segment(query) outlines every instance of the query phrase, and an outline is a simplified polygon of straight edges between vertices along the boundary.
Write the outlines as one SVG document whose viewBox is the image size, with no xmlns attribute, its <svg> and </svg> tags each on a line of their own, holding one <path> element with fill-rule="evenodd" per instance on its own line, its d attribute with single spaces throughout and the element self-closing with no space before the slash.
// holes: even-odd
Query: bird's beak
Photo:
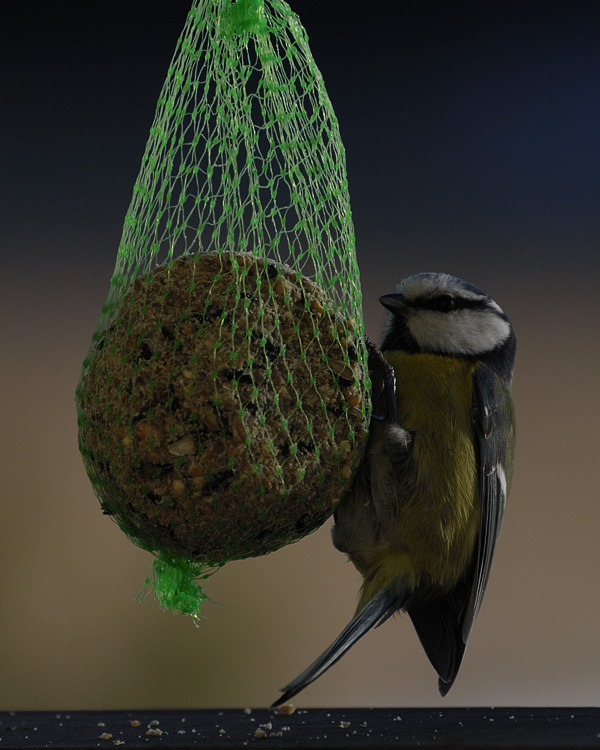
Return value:
<svg viewBox="0 0 600 750">
<path fill-rule="evenodd" d="M 389 311 L 396 314 L 401 313 L 407 308 L 401 293 L 393 293 L 379 297 L 379 302 Z"/>
</svg>

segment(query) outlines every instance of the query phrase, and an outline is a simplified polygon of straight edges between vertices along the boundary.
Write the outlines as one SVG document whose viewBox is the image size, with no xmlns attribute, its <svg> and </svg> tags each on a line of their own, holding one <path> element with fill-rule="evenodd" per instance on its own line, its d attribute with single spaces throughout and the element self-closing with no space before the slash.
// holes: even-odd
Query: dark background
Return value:
<svg viewBox="0 0 600 750">
<path fill-rule="evenodd" d="M 520 342 L 514 393 L 520 422 L 517 472 L 491 583 L 457 683 L 444 702 L 408 620 L 394 622 L 371 634 L 295 703 L 309 705 L 598 704 L 599 596 L 598 438 L 600 169 L 600 4 L 595 2 L 378 2 L 358 4 L 342 0 L 299 0 L 290 4 L 301 17 L 335 109 L 345 146 L 368 333 L 377 339 L 384 319 L 377 297 L 417 270 L 444 270 L 468 279 L 487 290 L 513 319 Z M 151 563 L 99 511 L 77 451 L 73 392 L 108 286 L 123 225 L 157 99 L 190 3 L 127 0 L 74 4 L 60 1 L 0 4 L 0 302 L 1 308 L 0 561 L 3 577 L 0 605 L 0 708 L 71 708 L 265 705 L 330 642 L 353 612 L 359 581 L 354 571 L 330 545 L 327 526 L 301 543 L 262 559 L 227 565 L 206 587 L 223 608 L 206 607 L 208 618 L 196 631 L 191 622 L 133 602 Z"/>
</svg>

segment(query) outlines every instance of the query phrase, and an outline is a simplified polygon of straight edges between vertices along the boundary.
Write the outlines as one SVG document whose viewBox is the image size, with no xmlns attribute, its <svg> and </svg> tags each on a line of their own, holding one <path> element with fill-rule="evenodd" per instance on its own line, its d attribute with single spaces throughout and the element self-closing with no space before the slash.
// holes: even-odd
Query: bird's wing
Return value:
<svg viewBox="0 0 600 750">
<path fill-rule="evenodd" d="M 462 621 L 462 637 L 466 643 L 479 610 L 488 581 L 493 558 L 501 527 L 512 470 L 512 433 L 514 422 L 512 402 L 508 385 L 487 366 L 479 365 L 473 372 L 473 419 L 475 427 L 481 509 L 476 557 L 468 602 Z"/>
<path fill-rule="evenodd" d="M 386 619 L 402 608 L 406 598 L 395 596 L 386 589 L 381 591 L 368 602 L 363 609 L 358 612 L 329 647 L 303 672 L 282 689 L 283 695 L 270 706 L 273 708 L 285 703 L 315 680 L 336 663 L 351 646 L 372 628 Z"/>
<path fill-rule="evenodd" d="M 481 604 L 487 583 L 503 517 L 512 461 L 506 450 L 508 435 L 505 430 L 513 428 L 512 403 L 507 385 L 486 365 L 478 365 L 473 372 L 472 412 L 475 436 L 479 491 L 481 507 L 476 553 L 470 568 L 456 587 L 443 599 L 425 602 L 409 612 L 415 628 L 429 659 L 438 673 L 440 694 L 444 695 L 449 691 L 459 670 L 469 636 Z"/>
</svg>

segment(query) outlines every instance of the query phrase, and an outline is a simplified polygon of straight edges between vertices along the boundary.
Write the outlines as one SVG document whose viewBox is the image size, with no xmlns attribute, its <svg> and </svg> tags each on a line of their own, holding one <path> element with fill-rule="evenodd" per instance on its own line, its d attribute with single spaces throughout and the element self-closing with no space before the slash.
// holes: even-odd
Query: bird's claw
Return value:
<svg viewBox="0 0 600 750">
<path fill-rule="evenodd" d="M 375 385 L 376 381 L 381 384 L 385 393 L 386 409 L 384 414 L 378 414 L 372 413 L 371 417 L 379 421 L 388 420 L 390 425 L 397 423 L 396 390 L 396 380 L 393 368 L 372 340 L 365 336 L 365 340 L 368 353 L 368 363 L 369 373 Z"/>
</svg>

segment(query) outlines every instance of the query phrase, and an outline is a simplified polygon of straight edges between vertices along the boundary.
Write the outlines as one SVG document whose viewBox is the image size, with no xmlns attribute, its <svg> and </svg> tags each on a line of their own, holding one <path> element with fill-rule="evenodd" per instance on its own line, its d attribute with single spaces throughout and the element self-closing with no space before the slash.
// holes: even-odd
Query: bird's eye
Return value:
<svg viewBox="0 0 600 750">
<path fill-rule="evenodd" d="M 435 309 L 444 312 L 448 312 L 454 310 L 456 306 L 455 300 L 452 296 L 448 295 L 441 295 L 436 297 L 434 301 Z"/>
</svg>

